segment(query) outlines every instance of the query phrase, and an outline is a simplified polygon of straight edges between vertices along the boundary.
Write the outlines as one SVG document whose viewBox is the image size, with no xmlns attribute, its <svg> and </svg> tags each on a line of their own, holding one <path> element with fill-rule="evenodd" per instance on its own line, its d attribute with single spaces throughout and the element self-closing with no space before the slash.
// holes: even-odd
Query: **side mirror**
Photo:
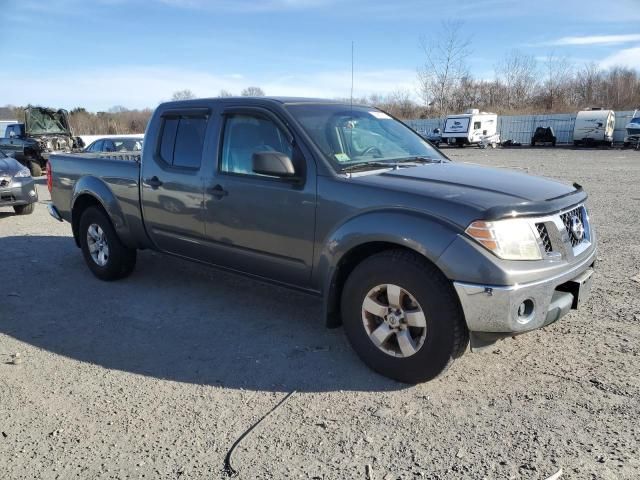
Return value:
<svg viewBox="0 0 640 480">
<path fill-rule="evenodd" d="M 264 175 L 286 178 L 292 179 L 296 177 L 296 174 L 291 158 L 284 153 L 271 151 L 264 151 L 262 152 L 255 152 L 252 156 L 252 166 L 253 172 Z"/>
</svg>

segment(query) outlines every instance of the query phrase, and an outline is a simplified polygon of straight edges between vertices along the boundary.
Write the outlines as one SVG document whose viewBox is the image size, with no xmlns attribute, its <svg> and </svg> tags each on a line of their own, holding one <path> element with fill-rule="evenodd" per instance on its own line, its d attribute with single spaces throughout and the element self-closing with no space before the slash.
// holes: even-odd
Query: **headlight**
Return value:
<svg viewBox="0 0 640 480">
<path fill-rule="evenodd" d="M 506 219 L 503 220 L 487 222 L 483 221 L 475 221 L 469 225 L 465 232 L 471 237 L 500 258 L 510 260 L 537 260 L 542 259 L 542 254 L 538 242 L 538 235 L 531 223 L 525 220 L 519 219 Z"/>
<path fill-rule="evenodd" d="M 14 178 L 18 178 L 31 177 L 31 174 L 28 168 L 24 168 L 20 170 L 14 175 Z"/>
</svg>

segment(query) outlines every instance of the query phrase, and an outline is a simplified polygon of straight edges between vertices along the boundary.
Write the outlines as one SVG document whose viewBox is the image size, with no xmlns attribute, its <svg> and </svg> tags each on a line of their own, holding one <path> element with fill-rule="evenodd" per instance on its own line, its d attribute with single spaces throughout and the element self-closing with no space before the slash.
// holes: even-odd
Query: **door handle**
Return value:
<svg viewBox="0 0 640 480">
<path fill-rule="evenodd" d="M 163 185 L 163 181 L 159 180 L 157 176 L 153 176 L 153 177 L 146 179 L 145 182 L 148 185 L 153 189 L 157 189 L 159 187 Z"/>
<path fill-rule="evenodd" d="M 209 189 L 209 191 L 214 197 L 218 199 L 222 199 L 223 197 L 228 195 L 228 191 L 224 190 L 225 189 L 219 184 Z"/>
</svg>

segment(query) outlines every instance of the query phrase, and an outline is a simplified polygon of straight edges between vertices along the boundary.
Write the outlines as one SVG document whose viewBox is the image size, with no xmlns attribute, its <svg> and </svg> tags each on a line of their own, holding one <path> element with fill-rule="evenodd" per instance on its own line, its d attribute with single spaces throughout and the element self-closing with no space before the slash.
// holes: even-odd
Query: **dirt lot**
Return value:
<svg viewBox="0 0 640 480">
<path fill-rule="evenodd" d="M 3 479 L 62 478 L 224 478 L 224 456 L 236 439 L 291 391 L 298 391 L 241 442 L 232 459 L 240 478 L 504 479 L 544 479 L 563 468 L 563 479 L 631 479 L 640 477 L 640 188 L 640 153 L 629 151 L 448 149 L 453 159 L 520 169 L 582 184 L 590 193 L 591 216 L 599 235 L 598 275 L 587 307 L 540 331 L 501 343 L 489 353 L 464 355 L 443 378 L 410 388 L 370 372 L 350 349 L 341 330 L 325 330 L 319 300 L 150 252 L 140 253 L 136 273 L 122 282 L 105 284 L 91 276 L 70 236 L 70 225 L 55 222 L 46 212 L 47 191 L 40 179 L 40 203 L 32 216 L 16 217 L 6 209 L 0 214 L 0 247 L 3 274 L 0 301 L 0 474 Z M 19 365 L 11 362 L 14 353 L 21 353 Z"/>
</svg>

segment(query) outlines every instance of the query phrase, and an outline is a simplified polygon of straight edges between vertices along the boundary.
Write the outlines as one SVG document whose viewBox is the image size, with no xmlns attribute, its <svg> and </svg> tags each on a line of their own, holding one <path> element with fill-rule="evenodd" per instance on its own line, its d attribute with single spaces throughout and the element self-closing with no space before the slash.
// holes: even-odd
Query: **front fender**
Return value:
<svg viewBox="0 0 640 480">
<path fill-rule="evenodd" d="M 416 251 L 435 264 L 440 256 L 457 236 L 460 228 L 443 218 L 428 215 L 423 212 L 392 209 L 364 213 L 349 219 L 332 231 L 322 243 L 322 247 L 316 263 L 317 267 L 314 271 L 314 283 L 324 296 L 325 316 L 330 324 L 334 323 L 331 319 L 336 308 L 341 286 L 338 281 L 340 267 L 353 252 L 368 245 L 374 246 L 381 245 L 385 248 L 395 245 Z"/>
<path fill-rule="evenodd" d="M 78 201 L 83 195 L 88 195 L 94 198 L 103 208 L 107 213 L 119 237 L 126 245 L 130 243 L 131 233 L 124 215 L 115 195 L 106 183 L 102 179 L 92 176 L 84 176 L 76 182 L 74 186 L 71 203 L 72 223 L 76 226 L 79 219 L 73 218 L 75 214 L 75 208 Z"/>
</svg>

